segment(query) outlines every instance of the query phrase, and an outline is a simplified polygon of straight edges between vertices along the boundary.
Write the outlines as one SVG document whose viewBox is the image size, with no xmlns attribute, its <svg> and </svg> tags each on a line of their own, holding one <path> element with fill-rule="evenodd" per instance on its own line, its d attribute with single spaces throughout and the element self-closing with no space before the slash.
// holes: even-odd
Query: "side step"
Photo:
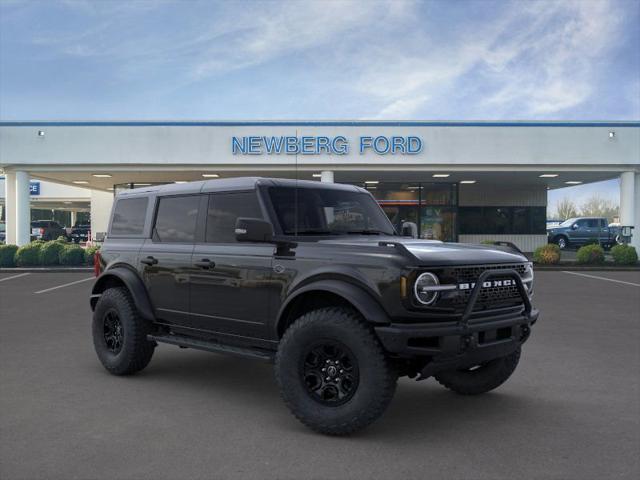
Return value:
<svg viewBox="0 0 640 480">
<path fill-rule="evenodd" d="M 212 352 L 228 354 L 265 361 L 269 362 L 273 362 L 275 356 L 275 352 L 271 352 L 264 350 L 231 346 L 209 341 L 178 335 L 147 335 L 147 340 L 163 343 Z"/>
</svg>

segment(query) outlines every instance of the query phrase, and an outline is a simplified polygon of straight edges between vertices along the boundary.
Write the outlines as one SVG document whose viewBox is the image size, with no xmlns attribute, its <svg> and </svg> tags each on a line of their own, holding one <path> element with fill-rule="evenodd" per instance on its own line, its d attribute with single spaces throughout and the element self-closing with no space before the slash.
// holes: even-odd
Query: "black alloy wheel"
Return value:
<svg viewBox="0 0 640 480">
<path fill-rule="evenodd" d="M 110 309 L 105 314 L 103 318 L 103 336 L 108 350 L 116 356 L 122 349 L 124 337 L 123 327 L 117 312 L 115 309 Z"/>
<path fill-rule="evenodd" d="M 308 394 L 316 401 L 326 406 L 336 406 L 344 404 L 352 398 L 357 389 L 359 381 L 359 371 L 357 362 L 351 351 L 343 344 L 335 340 L 326 339 L 310 347 L 303 358 L 303 364 L 301 369 L 304 383 Z"/>
</svg>

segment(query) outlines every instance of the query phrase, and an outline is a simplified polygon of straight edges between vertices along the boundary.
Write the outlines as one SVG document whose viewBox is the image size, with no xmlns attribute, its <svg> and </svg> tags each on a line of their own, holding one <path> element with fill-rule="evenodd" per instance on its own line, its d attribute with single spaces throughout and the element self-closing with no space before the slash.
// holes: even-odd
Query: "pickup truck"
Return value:
<svg viewBox="0 0 640 480">
<path fill-rule="evenodd" d="M 557 244 L 562 249 L 572 246 L 578 247 L 596 241 L 606 249 L 618 243 L 618 229 L 614 227 L 609 227 L 606 217 L 579 217 L 567 219 L 559 225 L 547 229 L 548 242 Z"/>
</svg>

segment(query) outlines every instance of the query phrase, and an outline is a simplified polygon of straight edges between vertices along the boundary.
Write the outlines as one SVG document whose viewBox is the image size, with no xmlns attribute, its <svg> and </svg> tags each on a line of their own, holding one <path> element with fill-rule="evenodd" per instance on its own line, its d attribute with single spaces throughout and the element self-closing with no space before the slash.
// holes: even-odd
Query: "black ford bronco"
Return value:
<svg viewBox="0 0 640 480">
<path fill-rule="evenodd" d="M 446 388 L 465 395 L 481 394 L 502 385 L 514 371 L 538 313 L 529 303 L 533 290 L 533 265 L 512 245 L 485 247 L 401 238 L 369 192 L 356 186 L 261 178 L 235 178 L 136 189 L 120 193 L 116 198 L 106 239 L 95 265 L 97 278 L 91 296 L 93 340 L 98 357 L 108 371 L 116 375 L 128 375 L 146 368 L 158 343 L 237 355 L 274 362 L 276 379 L 285 403 L 300 421 L 318 432 L 335 435 L 349 434 L 368 425 L 384 412 L 394 393 L 398 376 L 422 379 L 433 377 Z"/>
</svg>

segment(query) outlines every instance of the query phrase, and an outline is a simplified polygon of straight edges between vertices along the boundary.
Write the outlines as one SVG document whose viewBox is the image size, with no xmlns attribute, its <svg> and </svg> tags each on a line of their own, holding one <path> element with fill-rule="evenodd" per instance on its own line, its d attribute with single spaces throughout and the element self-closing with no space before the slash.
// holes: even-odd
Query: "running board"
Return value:
<svg viewBox="0 0 640 480">
<path fill-rule="evenodd" d="M 275 356 L 275 352 L 271 352 L 264 350 L 225 345 L 220 343 L 203 340 L 180 335 L 147 335 L 147 340 L 174 345 L 185 348 L 190 348 L 212 352 L 221 353 L 272 362 Z"/>
</svg>

